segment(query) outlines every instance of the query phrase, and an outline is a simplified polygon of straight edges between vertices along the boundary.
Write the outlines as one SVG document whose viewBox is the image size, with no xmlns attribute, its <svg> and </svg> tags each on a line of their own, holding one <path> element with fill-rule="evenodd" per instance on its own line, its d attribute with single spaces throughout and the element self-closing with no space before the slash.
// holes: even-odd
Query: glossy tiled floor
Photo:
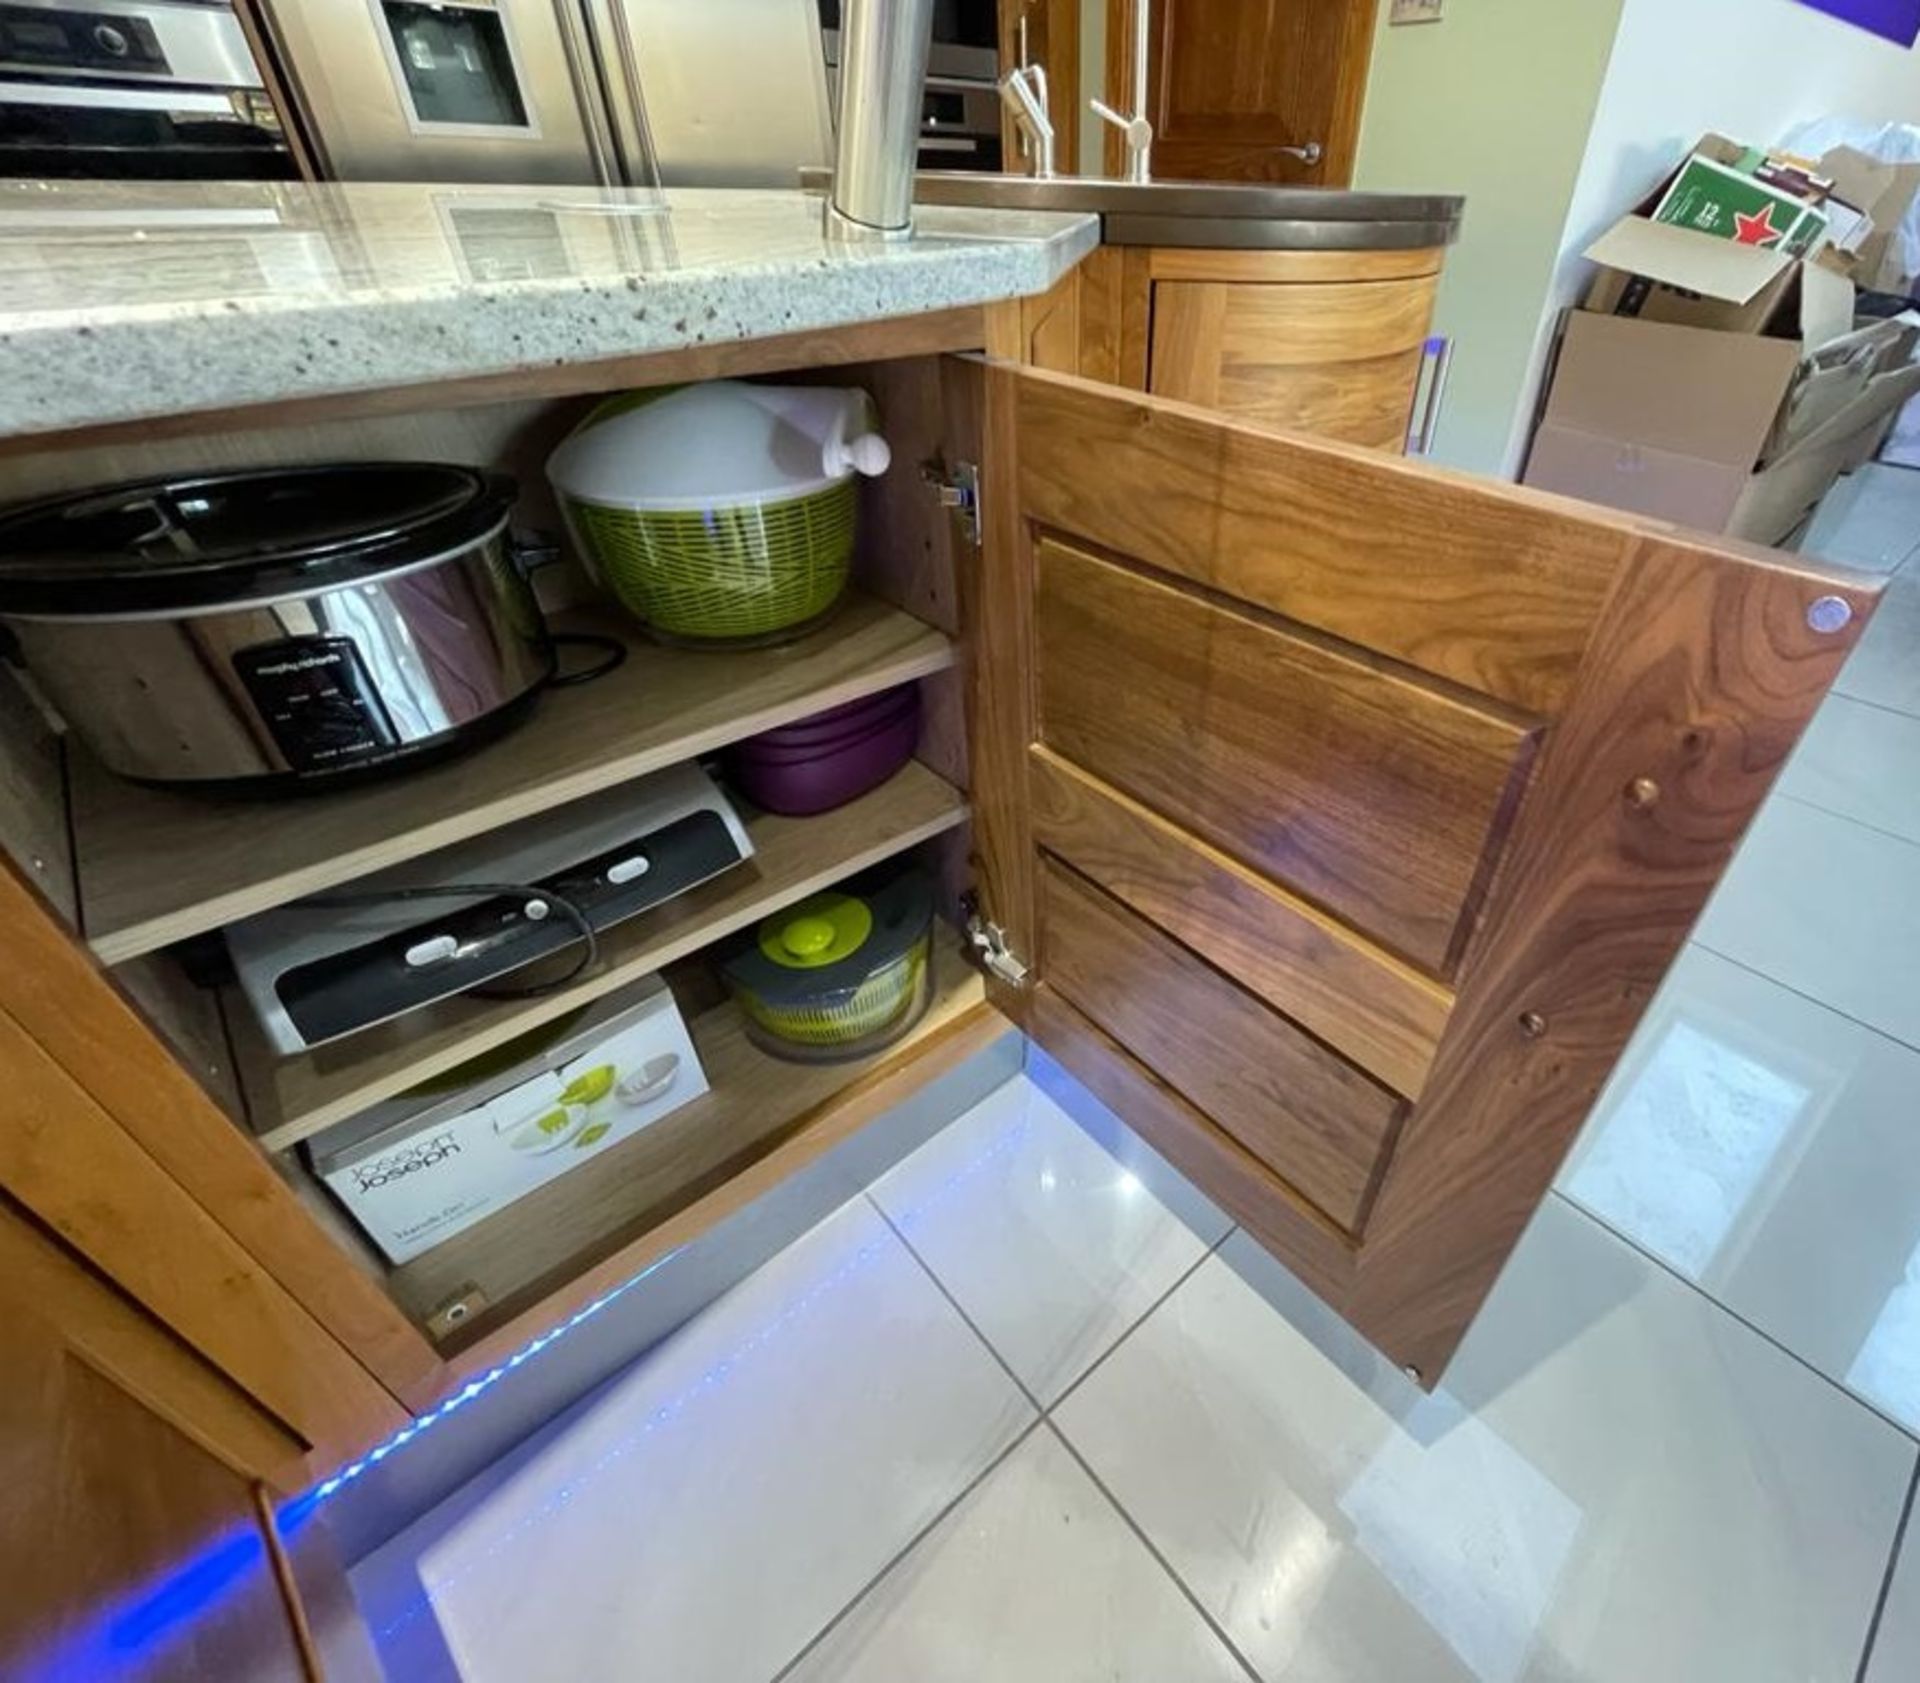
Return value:
<svg viewBox="0 0 1920 1683">
<path fill-rule="evenodd" d="M 1907 1683 L 1920 1676 L 1920 1522 L 1910 1523 L 1920 1419 L 1920 569 L 1895 574 L 1894 595 L 1762 817 L 1438 1392 L 1421 1395 L 1045 1061 L 986 1098 L 626 1370 L 356 1566 L 354 1583 L 395 1683 L 640 1679 L 690 1683 L 1092 1683 Z M 1920 528 L 1920 472 L 1860 481 L 1815 538 L 1856 563 L 1894 572 Z"/>
</svg>

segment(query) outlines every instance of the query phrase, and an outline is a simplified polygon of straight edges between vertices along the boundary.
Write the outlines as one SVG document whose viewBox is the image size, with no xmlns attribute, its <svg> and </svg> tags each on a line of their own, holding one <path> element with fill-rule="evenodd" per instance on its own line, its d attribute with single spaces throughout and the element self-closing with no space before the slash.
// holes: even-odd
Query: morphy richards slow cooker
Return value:
<svg viewBox="0 0 1920 1683">
<path fill-rule="evenodd" d="M 72 494 L 0 511 L 0 618 L 28 671 L 81 738 L 111 770 L 144 782 L 263 792 L 351 780 L 473 744 L 512 724 L 555 676 L 554 643 L 507 534 L 513 481 L 462 465 L 356 462 L 161 479 Z"/>
</svg>

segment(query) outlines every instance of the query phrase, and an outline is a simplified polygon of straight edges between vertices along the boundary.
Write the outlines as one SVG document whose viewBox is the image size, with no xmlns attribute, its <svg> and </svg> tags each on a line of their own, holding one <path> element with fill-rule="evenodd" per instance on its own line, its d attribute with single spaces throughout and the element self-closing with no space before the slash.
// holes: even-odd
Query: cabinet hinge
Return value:
<svg viewBox="0 0 1920 1683">
<path fill-rule="evenodd" d="M 969 893 L 961 899 L 969 946 L 985 969 L 1000 980 L 1016 988 L 1026 986 L 1030 973 L 1029 966 L 1011 950 L 1001 929 L 982 915 L 975 895 Z"/>
<path fill-rule="evenodd" d="M 981 528 L 979 472 L 976 464 L 963 461 L 948 463 L 936 461 L 923 465 L 922 477 L 935 491 L 941 505 L 956 511 L 968 543 L 977 549 L 981 544 Z"/>
</svg>

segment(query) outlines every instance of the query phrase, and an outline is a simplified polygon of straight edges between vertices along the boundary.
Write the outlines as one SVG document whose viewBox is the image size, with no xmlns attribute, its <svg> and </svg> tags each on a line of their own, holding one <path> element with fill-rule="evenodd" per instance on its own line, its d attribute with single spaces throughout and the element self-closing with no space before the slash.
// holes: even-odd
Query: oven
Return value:
<svg viewBox="0 0 1920 1683">
<path fill-rule="evenodd" d="M 0 0 L 0 176 L 40 178 L 291 179 L 299 173 L 239 21 L 225 4 L 178 0 Z"/>
</svg>

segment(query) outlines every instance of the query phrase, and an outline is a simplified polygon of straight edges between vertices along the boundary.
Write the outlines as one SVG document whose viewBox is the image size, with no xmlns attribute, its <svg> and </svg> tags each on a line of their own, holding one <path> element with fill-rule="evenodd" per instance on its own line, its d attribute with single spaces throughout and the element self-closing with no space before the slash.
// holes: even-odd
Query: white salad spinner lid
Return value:
<svg viewBox="0 0 1920 1683">
<path fill-rule="evenodd" d="M 770 386 L 715 380 L 639 401 L 616 400 L 589 418 L 549 458 L 546 471 L 556 493 L 580 502 L 631 510 L 705 510 L 737 503 L 781 500 L 823 490 L 858 472 L 872 477 L 887 470 L 890 448 L 876 431 L 869 397 L 858 389 Z"/>
</svg>

